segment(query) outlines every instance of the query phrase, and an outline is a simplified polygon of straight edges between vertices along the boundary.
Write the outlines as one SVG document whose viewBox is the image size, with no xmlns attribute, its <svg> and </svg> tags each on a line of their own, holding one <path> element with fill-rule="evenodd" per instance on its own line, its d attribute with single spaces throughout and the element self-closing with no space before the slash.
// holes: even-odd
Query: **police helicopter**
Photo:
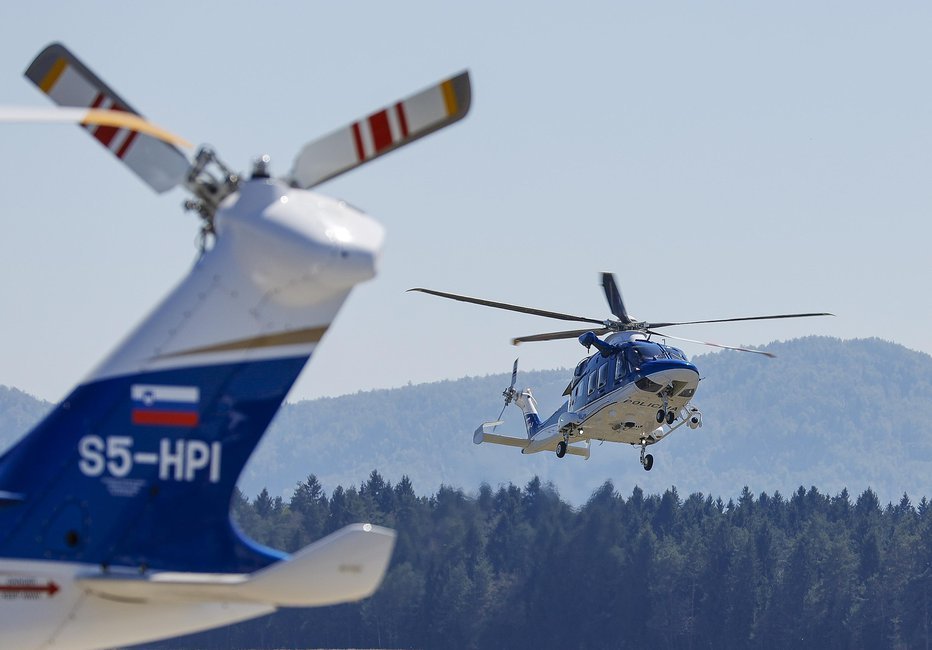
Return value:
<svg viewBox="0 0 932 650">
<path fill-rule="evenodd" d="M 230 501 L 238 476 L 306 362 L 310 359 L 354 286 L 374 277 L 385 233 L 380 223 L 343 201 L 309 191 L 324 182 L 463 118 L 471 105 L 469 75 L 464 71 L 304 145 L 286 176 L 273 178 L 267 158 L 260 158 L 247 178 L 234 172 L 206 147 L 191 158 L 178 147 L 185 142 L 147 121 L 62 44 L 51 44 L 38 55 L 25 74 L 59 109 L 0 108 L 0 121 L 74 121 L 157 193 L 181 185 L 194 195 L 185 204 L 200 217 L 202 243 L 196 263 L 175 288 L 48 416 L 0 457 L 0 636 L 3 648 L 81 650 L 130 645 L 212 628 L 271 613 L 280 607 L 333 605 L 371 596 L 385 575 L 394 545 L 394 531 L 367 523 L 350 524 L 290 555 L 260 546 L 245 537 L 230 519 Z"/>
<path fill-rule="evenodd" d="M 702 426 L 702 414 L 692 402 L 700 380 L 699 370 L 679 348 L 650 339 L 654 336 L 774 357 L 766 351 L 682 338 L 659 333 L 657 329 L 681 325 L 826 316 L 830 313 L 801 313 L 674 322 L 655 322 L 639 321 L 629 317 L 613 274 L 602 273 L 602 284 L 613 318 L 601 320 L 421 288 L 410 290 L 459 301 L 556 319 L 594 324 L 594 328 L 554 332 L 514 338 L 512 344 L 575 338 L 589 351 L 593 346 L 597 352 L 579 361 L 563 394 L 568 400 L 543 422 L 538 413 L 538 405 L 530 389 L 516 390 L 518 360 L 513 366 L 510 386 L 503 393 L 505 403 L 497 420 L 483 423 L 474 433 L 473 441 L 517 447 L 525 454 L 552 450 L 559 459 L 568 454 L 589 459 L 591 440 L 625 443 L 640 446 L 640 463 L 648 471 L 653 467 L 653 455 L 646 453 L 647 447 L 664 439 L 683 425 L 695 430 Z M 527 433 L 525 438 L 495 434 L 505 408 L 513 403 L 523 412 Z"/>
</svg>

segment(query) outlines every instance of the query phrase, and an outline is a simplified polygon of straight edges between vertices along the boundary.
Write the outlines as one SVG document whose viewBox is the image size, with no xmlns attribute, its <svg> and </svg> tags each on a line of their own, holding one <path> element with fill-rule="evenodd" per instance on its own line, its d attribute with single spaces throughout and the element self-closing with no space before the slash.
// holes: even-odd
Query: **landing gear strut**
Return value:
<svg viewBox="0 0 932 650">
<path fill-rule="evenodd" d="M 577 434 L 582 435 L 584 429 L 580 428 L 577 429 L 574 425 L 568 425 L 561 430 L 563 440 L 557 443 L 555 451 L 558 458 L 562 458 L 566 455 L 568 448 L 570 436 Z"/>
<path fill-rule="evenodd" d="M 661 391 L 660 395 L 663 404 L 661 409 L 658 410 L 656 416 L 656 420 L 658 424 L 663 424 L 665 420 L 668 425 L 672 425 L 676 418 L 676 412 L 672 409 L 669 408 L 669 398 L 673 391 L 672 385 L 668 385 Z"/>
<path fill-rule="evenodd" d="M 645 470 L 646 471 L 650 471 L 653 465 L 653 456 L 650 454 L 646 454 L 646 441 L 643 437 L 641 440 L 641 452 L 640 461 Z"/>
</svg>

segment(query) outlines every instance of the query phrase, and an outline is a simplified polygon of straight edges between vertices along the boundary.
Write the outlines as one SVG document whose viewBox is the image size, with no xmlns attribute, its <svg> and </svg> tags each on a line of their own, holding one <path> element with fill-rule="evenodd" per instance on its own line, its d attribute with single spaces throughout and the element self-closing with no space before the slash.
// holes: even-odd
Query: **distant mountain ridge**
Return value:
<svg viewBox="0 0 932 650">
<path fill-rule="evenodd" d="M 704 413 L 704 426 L 697 431 L 681 430 L 652 448 L 656 464 L 649 474 L 639 466 L 637 448 L 607 443 L 593 445 L 591 459 L 557 458 L 551 453 L 523 456 L 515 449 L 472 444 L 472 433 L 482 421 L 496 418 L 501 408 L 501 393 L 511 378 L 506 374 L 466 378 L 285 404 L 239 480 L 240 490 L 253 496 L 263 488 L 288 499 L 297 482 L 315 473 L 326 489 L 361 483 L 373 468 L 394 483 L 407 474 L 418 493 L 432 493 L 442 484 L 474 490 L 482 483 L 524 485 L 535 476 L 552 483 L 566 500 L 580 505 L 609 478 L 622 493 L 638 485 L 651 494 L 675 485 L 681 495 L 697 492 L 727 499 L 738 495 L 745 485 L 754 493 L 779 491 L 786 495 L 800 486 L 814 486 L 831 495 L 846 487 L 855 494 L 870 486 L 883 502 L 898 501 L 905 491 L 913 500 L 932 495 L 932 424 L 923 416 L 932 410 L 932 357 L 880 339 L 842 340 L 824 337 L 808 337 L 765 346 L 778 356 L 773 360 L 729 352 L 718 352 L 694 358 L 703 378 L 695 400 Z M 0 443 L 11 444 L 51 407 L 21 392 L 0 387 Z M 518 387 L 531 386 L 545 414 L 559 406 L 570 370 L 519 372 Z M 514 435 L 524 434 L 520 413 L 510 407 L 500 431 Z"/>
</svg>

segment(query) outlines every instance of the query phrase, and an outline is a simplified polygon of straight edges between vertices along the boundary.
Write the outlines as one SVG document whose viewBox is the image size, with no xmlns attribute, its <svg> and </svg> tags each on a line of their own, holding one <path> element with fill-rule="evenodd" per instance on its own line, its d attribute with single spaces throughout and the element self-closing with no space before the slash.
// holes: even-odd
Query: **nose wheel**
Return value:
<svg viewBox="0 0 932 650">
<path fill-rule="evenodd" d="M 676 418 L 676 414 L 675 410 L 669 407 L 669 398 L 673 391 L 672 385 L 669 385 L 659 394 L 662 400 L 662 408 L 657 411 L 656 418 L 657 423 L 662 425 L 665 421 L 668 425 L 672 425 Z"/>
</svg>

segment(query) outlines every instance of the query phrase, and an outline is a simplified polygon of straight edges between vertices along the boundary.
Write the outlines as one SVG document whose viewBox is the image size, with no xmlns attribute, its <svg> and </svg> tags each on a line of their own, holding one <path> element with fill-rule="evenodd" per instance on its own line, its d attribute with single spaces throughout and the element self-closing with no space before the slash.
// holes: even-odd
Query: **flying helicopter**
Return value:
<svg viewBox="0 0 932 650">
<path fill-rule="evenodd" d="M 182 185 L 194 195 L 184 205 L 200 217 L 201 247 L 194 267 L 144 321 L 43 420 L 0 457 L 0 637 L 9 648 L 79 650 L 130 645 L 212 628 L 270 613 L 280 607 L 333 605 L 369 597 L 381 583 L 394 547 L 395 531 L 365 523 L 351 524 L 290 555 L 260 546 L 243 536 L 230 518 L 230 500 L 239 474 L 296 379 L 355 285 L 374 277 L 385 232 L 378 222 L 345 202 L 309 191 L 323 182 L 464 118 L 470 106 L 470 77 L 464 71 L 303 146 L 286 177 L 272 178 L 267 157 L 259 158 L 248 179 L 233 172 L 206 146 L 191 158 L 180 149 L 186 141 L 147 121 L 62 44 L 51 44 L 27 68 L 25 76 L 61 108 L 55 109 L 0 109 L 0 121 L 76 122 L 157 193 Z"/>
<path fill-rule="evenodd" d="M 589 323 L 597 327 L 516 337 L 512 344 L 575 338 L 589 351 L 594 347 L 597 351 L 579 361 L 563 394 L 567 400 L 545 420 L 541 420 L 531 389 L 516 390 L 518 361 L 514 361 L 510 386 L 503 391 L 504 405 L 498 419 L 479 426 L 472 437 L 475 444 L 487 443 L 517 447 L 525 454 L 552 451 L 561 459 L 567 454 L 589 459 L 592 440 L 623 443 L 640 446 L 640 463 L 645 470 L 651 470 L 655 460 L 646 450 L 683 426 L 696 430 L 702 426 L 702 413 L 692 402 L 700 381 L 699 369 L 689 361 L 682 350 L 651 338 L 671 339 L 771 357 L 771 352 L 672 336 L 656 330 L 675 326 L 730 322 L 832 316 L 828 313 L 801 313 L 672 322 L 639 321 L 629 316 L 614 276 L 609 273 L 601 273 L 601 283 L 613 318 L 601 320 L 422 288 L 408 290 L 463 302 L 561 320 Z M 508 436 L 495 433 L 505 409 L 512 402 L 523 412 L 527 437 Z"/>
</svg>

